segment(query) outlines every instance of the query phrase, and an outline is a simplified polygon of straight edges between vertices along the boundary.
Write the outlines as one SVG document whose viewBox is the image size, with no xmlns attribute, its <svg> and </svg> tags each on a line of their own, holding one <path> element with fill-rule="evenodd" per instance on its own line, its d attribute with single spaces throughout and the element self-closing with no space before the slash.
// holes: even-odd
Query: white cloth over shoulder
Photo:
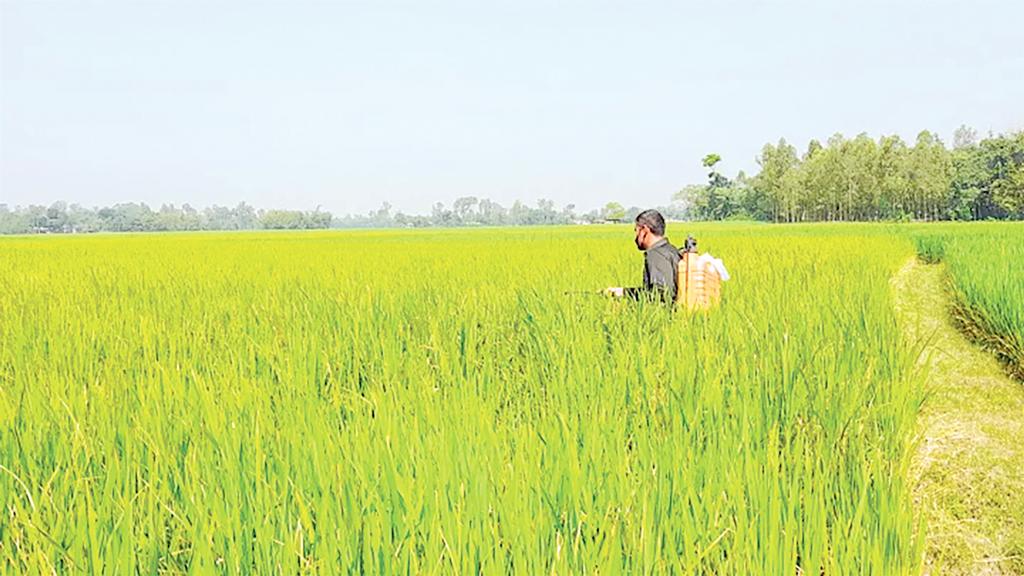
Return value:
<svg viewBox="0 0 1024 576">
<path fill-rule="evenodd" d="M 697 259 L 697 265 L 701 267 L 709 263 L 718 273 L 722 281 L 729 281 L 730 276 L 722 260 L 714 257 L 709 253 L 704 253 Z"/>
</svg>

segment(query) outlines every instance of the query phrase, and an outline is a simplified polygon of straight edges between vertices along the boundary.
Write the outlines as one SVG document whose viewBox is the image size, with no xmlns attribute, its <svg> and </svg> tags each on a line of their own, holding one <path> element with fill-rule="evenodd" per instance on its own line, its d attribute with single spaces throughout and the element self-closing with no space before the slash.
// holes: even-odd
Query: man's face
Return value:
<svg viewBox="0 0 1024 576">
<path fill-rule="evenodd" d="M 644 251 L 647 247 L 647 242 L 650 231 L 647 226 L 637 224 L 635 227 L 635 242 L 638 250 Z"/>
</svg>

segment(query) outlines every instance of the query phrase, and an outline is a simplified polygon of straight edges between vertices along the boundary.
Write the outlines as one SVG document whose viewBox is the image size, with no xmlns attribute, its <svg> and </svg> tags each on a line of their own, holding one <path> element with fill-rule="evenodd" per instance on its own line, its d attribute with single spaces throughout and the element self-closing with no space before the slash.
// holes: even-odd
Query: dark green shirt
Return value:
<svg viewBox="0 0 1024 576">
<path fill-rule="evenodd" d="M 642 297 L 660 300 L 667 303 L 674 302 L 676 295 L 676 285 L 679 262 L 681 258 L 679 251 L 664 238 L 645 251 L 645 257 L 643 277 L 643 286 L 638 288 L 625 288 L 625 295 L 637 299 Z"/>
</svg>

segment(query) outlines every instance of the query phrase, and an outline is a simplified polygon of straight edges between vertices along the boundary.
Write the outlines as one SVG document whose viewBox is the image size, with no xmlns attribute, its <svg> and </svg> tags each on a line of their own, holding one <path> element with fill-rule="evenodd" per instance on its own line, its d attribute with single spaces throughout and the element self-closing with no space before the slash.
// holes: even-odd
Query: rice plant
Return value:
<svg viewBox="0 0 1024 576">
<path fill-rule="evenodd" d="M 960 234 L 948 239 L 946 261 L 956 304 L 954 312 L 962 328 L 977 341 L 993 351 L 1016 377 L 1024 379 L 1024 243 L 1019 224 L 987 225 L 973 234 Z"/>
<path fill-rule="evenodd" d="M 706 314 L 676 313 L 661 307 L 564 293 L 639 282 L 640 262 L 627 227 L 15 238 L 0 240 L 0 561 L 3 572 L 178 573 L 497 573 L 908 574 L 920 571 L 922 526 L 913 513 L 905 478 L 921 387 L 909 371 L 914 359 L 895 322 L 888 279 L 913 252 L 912 243 L 875 226 L 671 226 L 670 238 L 692 232 L 731 268 L 720 309 Z"/>
</svg>

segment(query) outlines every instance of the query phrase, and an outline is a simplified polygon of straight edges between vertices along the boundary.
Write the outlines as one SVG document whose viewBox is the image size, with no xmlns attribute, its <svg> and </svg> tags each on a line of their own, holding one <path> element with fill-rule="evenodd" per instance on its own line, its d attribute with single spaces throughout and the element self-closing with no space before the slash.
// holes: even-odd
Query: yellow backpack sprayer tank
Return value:
<svg viewBox="0 0 1024 576">
<path fill-rule="evenodd" d="M 707 253 L 697 255 L 697 241 L 691 236 L 687 240 L 681 252 L 681 259 L 678 265 L 676 299 L 676 306 L 685 306 L 688 311 L 711 309 L 719 304 L 721 296 L 721 283 L 728 280 L 729 276 L 721 260 L 715 258 Z"/>
</svg>

